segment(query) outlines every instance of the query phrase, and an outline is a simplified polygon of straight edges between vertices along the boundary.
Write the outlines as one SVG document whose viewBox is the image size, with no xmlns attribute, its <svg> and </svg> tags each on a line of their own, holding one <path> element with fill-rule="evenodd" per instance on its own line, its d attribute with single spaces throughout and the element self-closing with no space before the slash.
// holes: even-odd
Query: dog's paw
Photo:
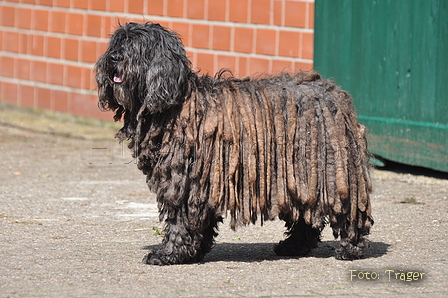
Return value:
<svg viewBox="0 0 448 298">
<path fill-rule="evenodd" d="M 170 263 L 167 259 L 163 257 L 158 255 L 159 254 L 153 253 L 151 252 L 144 257 L 142 261 L 145 264 L 152 265 L 156 265 L 160 266 L 173 264 L 174 263 Z"/>
<path fill-rule="evenodd" d="M 352 260 L 361 259 L 365 257 L 366 250 L 367 251 L 370 247 L 370 242 L 366 239 L 364 239 L 361 241 L 356 245 L 343 241 L 341 241 L 341 243 L 340 247 L 335 250 L 335 258 L 339 260 Z"/>
<path fill-rule="evenodd" d="M 338 260 L 346 260 L 350 261 L 363 258 L 363 253 L 358 251 L 355 251 L 357 250 L 353 248 L 347 249 L 343 247 L 338 247 L 340 248 L 335 249 L 335 252 L 334 257 Z"/>
</svg>

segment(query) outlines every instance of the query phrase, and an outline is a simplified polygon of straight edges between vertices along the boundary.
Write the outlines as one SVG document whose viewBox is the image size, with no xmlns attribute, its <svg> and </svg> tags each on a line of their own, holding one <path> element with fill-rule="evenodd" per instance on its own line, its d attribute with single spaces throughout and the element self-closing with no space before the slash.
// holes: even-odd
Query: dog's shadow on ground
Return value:
<svg viewBox="0 0 448 298">
<path fill-rule="evenodd" d="M 224 243 L 217 243 L 210 253 L 209 253 L 204 257 L 203 262 L 219 262 L 223 261 L 228 262 L 253 262 L 270 261 L 284 259 L 294 259 L 298 257 L 277 256 L 273 251 L 274 243 Z M 323 241 L 306 257 L 323 258 L 333 258 L 335 249 L 339 246 L 339 241 Z M 371 242 L 371 247 L 367 252 L 365 258 L 377 258 L 387 254 L 390 244 L 382 242 Z M 156 245 L 147 246 L 142 248 L 146 250 L 156 250 L 158 246 Z"/>
</svg>

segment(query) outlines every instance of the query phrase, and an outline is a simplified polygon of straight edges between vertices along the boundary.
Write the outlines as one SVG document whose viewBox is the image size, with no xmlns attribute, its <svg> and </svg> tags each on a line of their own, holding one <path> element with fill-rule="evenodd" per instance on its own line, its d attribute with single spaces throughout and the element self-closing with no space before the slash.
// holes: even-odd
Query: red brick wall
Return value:
<svg viewBox="0 0 448 298">
<path fill-rule="evenodd" d="M 194 67 L 201 69 L 201 73 L 213 74 L 223 67 L 231 69 L 235 75 L 240 77 L 257 73 L 278 73 L 284 70 L 295 71 L 312 69 L 313 48 L 314 0 L 133 0 L 2 0 L 0 4 L 0 101 L 12 104 L 53 110 L 78 115 L 111 119 L 109 114 L 99 112 L 96 106 L 95 80 L 92 70 L 95 61 L 106 49 L 109 35 L 117 24 L 132 21 L 141 22 L 150 21 L 157 22 L 180 33 Z"/>
</svg>

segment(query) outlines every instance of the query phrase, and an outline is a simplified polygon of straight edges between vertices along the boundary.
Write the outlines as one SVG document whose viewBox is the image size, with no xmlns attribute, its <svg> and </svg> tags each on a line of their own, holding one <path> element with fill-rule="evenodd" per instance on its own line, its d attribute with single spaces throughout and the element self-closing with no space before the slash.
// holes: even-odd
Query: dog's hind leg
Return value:
<svg viewBox="0 0 448 298">
<path fill-rule="evenodd" d="M 340 234 L 341 239 L 340 240 L 340 246 L 335 251 L 335 258 L 341 260 L 350 260 L 359 259 L 363 258 L 366 252 L 370 247 L 370 241 L 363 236 L 365 233 L 358 229 L 356 234 L 351 240 L 346 231 L 341 231 Z"/>
<path fill-rule="evenodd" d="M 178 210 L 177 214 L 174 218 L 166 220 L 166 226 L 164 230 L 164 238 L 160 247 L 156 250 L 148 254 L 143 260 L 144 263 L 154 265 L 165 265 L 191 263 L 200 262 L 206 254 L 210 251 L 214 244 L 214 239 L 217 235 L 217 226 L 218 222 L 223 221 L 221 217 L 216 216 L 214 212 L 209 212 L 205 220 L 199 224 L 199 228 L 190 225 L 187 217 L 180 214 L 185 214 L 182 210 Z"/>
<path fill-rule="evenodd" d="M 283 241 L 280 241 L 279 244 L 274 247 L 274 251 L 277 255 L 282 256 L 304 256 L 308 255 L 313 248 L 317 247 L 317 244 L 320 240 L 321 229 L 313 228 L 310 224 L 306 224 L 303 218 L 301 218 L 296 222 L 287 222 L 285 226 L 289 229 L 285 234 L 289 237 Z"/>
</svg>

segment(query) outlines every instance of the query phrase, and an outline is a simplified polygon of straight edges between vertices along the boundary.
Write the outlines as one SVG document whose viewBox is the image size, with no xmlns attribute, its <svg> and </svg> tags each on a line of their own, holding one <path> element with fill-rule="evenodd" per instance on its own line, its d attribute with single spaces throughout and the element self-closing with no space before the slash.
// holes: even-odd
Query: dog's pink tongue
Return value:
<svg viewBox="0 0 448 298">
<path fill-rule="evenodd" d="M 114 78 L 114 82 L 117 83 L 122 83 L 122 78 L 118 77 L 115 75 Z"/>
</svg>

